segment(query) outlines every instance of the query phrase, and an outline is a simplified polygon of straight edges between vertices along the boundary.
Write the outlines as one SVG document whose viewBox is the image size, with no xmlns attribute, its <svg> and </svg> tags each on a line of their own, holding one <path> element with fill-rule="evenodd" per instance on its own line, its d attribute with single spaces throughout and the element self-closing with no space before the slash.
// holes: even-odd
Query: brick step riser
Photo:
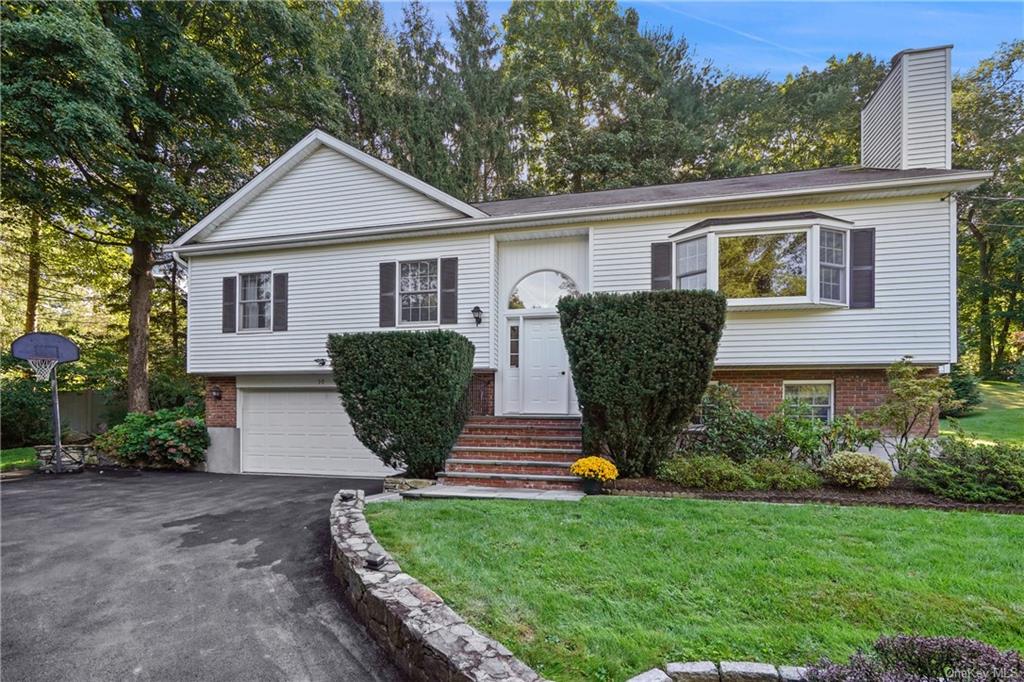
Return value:
<svg viewBox="0 0 1024 682">
<path fill-rule="evenodd" d="M 456 442 L 456 447 L 503 447 L 526 448 L 545 448 L 582 450 L 582 441 L 578 439 L 570 440 L 564 440 L 548 439 L 540 436 L 508 439 L 462 434 Z"/>
<path fill-rule="evenodd" d="M 461 433 L 467 435 L 485 437 L 503 436 L 526 437 L 572 437 L 578 439 L 582 437 L 581 430 L 577 428 L 531 427 L 507 427 L 503 426 L 488 428 L 466 426 Z"/>
<path fill-rule="evenodd" d="M 446 472 L 486 473 L 491 474 L 522 474 L 545 475 L 569 475 L 569 467 L 526 465 L 517 465 L 467 464 L 449 460 L 446 466 Z"/>
<path fill-rule="evenodd" d="M 519 452 L 504 450 L 499 451 L 477 450 L 470 449 L 453 451 L 450 456 L 456 459 L 503 460 L 548 461 L 572 463 L 581 457 L 582 453 L 567 453 L 538 450 Z"/>
<path fill-rule="evenodd" d="M 479 425 L 497 425 L 518 427 L 531 426 L 563 426 L 578 427 L 582 424 L 579 418 L 568 418 L 564 419 L 539 417 L 535 418 L 479 417 L 472 417 L 466 421 L 466 426 Z"/>
<path fill-rule="evenodd" d="M 462 485 L 483 486 L 501 488 L 519 488 L 565 490 L 580 490 L 580 484 L 569 482 L 535 481 L 515 479 L 479 479 L 445 478 L 444 485 Z"/>
</svg>

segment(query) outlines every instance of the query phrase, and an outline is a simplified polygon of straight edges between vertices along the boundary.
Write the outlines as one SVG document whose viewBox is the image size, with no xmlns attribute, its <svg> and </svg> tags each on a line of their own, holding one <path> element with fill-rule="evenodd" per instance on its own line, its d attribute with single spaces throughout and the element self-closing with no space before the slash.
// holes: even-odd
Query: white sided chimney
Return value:
<svg viewBox="0 0 1024 682">
<path fill-rule="evenodd" d="M 890 71 L 861 113 L 861 165 L 865 167 L 894 169 L 951 168 L 952 127 L 951 116 L 951 73 L 950 56 L 952 44 L 929 48 L 904 50 L 893 57 Z"/>
</svg>

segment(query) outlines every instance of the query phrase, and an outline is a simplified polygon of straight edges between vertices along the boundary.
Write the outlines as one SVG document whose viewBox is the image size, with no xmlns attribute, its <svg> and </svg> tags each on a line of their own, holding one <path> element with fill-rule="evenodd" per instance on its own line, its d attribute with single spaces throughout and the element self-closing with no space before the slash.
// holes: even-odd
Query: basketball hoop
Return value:
<svg viewBox="0 0 1024 682">
<path fill-rule="evenodd" d="M 26 361 L 34 372 L 36 380 L 41 382 L 49 379 L 52 371 L 58 363 L 58 360 L 51 358 L 27 358 Z"/>
<path fill-rule="evenodd" d="M 60 441 L 61 427 L 57 376 L 55 370 L 57 364 L 78 361 L 80 354 L 79 348 L 73 341 L 57 334 L 33 332 L 20 337 L 12 343 L 11 352 L 14 357 L 23 360 L 29 364 L 38 382 L 49 380 L 51 392 L 51 415 L 54 440 L 52 454 L 49 462 L 40 467 L 42 471 L 61 473 L 81 471 L 83 464 L 72 457 L 68 467 L 63 464 L 67 454 Z"/>
</svg>

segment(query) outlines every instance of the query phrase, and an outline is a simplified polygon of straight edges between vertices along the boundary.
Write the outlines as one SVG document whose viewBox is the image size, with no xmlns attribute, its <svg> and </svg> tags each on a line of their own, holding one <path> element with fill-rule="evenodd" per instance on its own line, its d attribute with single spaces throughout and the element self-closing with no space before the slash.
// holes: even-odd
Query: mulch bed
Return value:
<svg viewBox="0 0 1024 682">
<path fill-rule="evenodd" d="M 606 485 L 606 492 L 613 495 L 666 497 L 782 503 L 816 503 L 846 506 L 866 505 L 931 509 L 951 511 L 966 510 L 1013 514 L 1024 514 L 1024 504 L 1010 503 L 990 503 L 980 504 L 957 502 L 913 489 L 905 482 L 897 479 L 890 488 L 876 491 L 857 491 L 827 487 L 798 491 L 754 491 L 720 492 L 684 488 L 675 484 L 650 478 L 634 478 L 615 481 Z"/>
</svg>

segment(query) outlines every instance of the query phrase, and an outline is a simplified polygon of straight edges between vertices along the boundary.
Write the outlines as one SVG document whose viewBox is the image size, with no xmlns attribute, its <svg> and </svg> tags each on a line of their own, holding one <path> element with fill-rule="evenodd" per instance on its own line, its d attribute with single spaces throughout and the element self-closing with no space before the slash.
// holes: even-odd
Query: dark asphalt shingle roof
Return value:
<svg viewBox="0 0 1024 682">
<path fill-rule="evenodd" d="M 878 182 L 958 174 L 961 170 L 931 169 L 897 170 L 854 167 L 834 168 L 662 185 L 545 196 L 530 198 L 478 203 L 473 205 L 491 216 L 498 217 L 633 204 L 639 204 L 801 189 L 821 188 L 858 183 Z"/>
</svg>

